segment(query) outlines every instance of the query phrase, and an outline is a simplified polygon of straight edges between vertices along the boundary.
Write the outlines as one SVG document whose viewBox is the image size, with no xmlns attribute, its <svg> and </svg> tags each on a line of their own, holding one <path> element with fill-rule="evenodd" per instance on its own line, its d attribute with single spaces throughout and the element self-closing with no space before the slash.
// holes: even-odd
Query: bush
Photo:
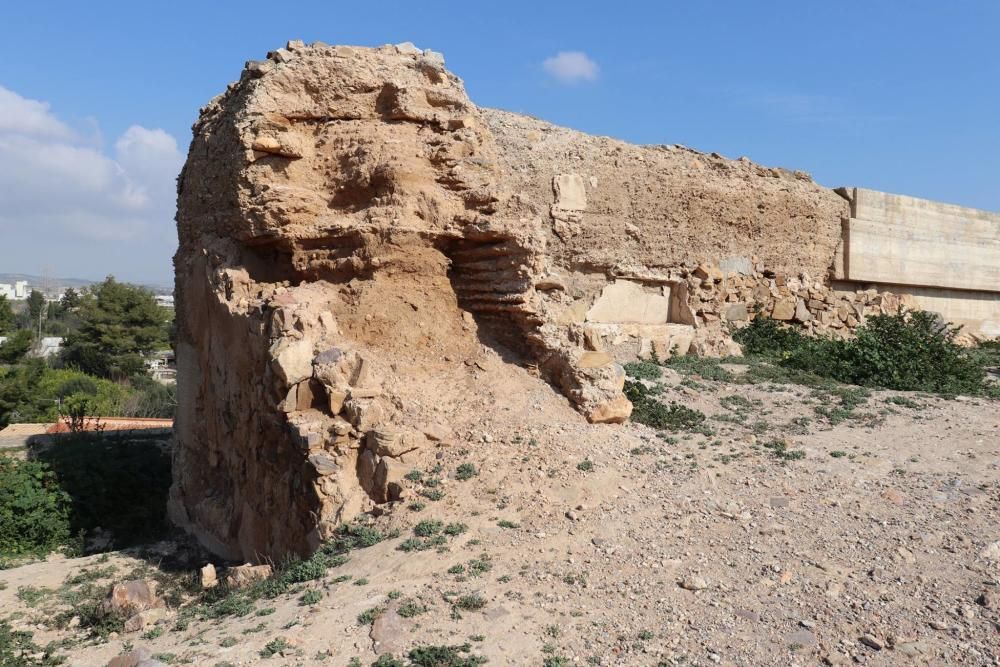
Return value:
<svg viewBox="0 0 1000 667">
<path fill-rule="evenodd" d="M 699 431 L 703 429 L 706 416 L 701 412 L 676 403 L 667 405 L 656 399 L 643 384 L 626 380 L 624 394 L 633 403 L 632 421 L 644 424 L 656 429 L 667 429 L 673 431 Z"/>
<path fill-rule="evenodd" d="M 878 316 L 869 317 L 865 324 L 857 328 L 854 339 L 808 338 L 767 319 L 758 317 L 751 324 L 735 333 L 733 338 L 744 346 L 745 353 L 774 357 L 784 367 L 830 378 L 843 383 L 887 389 L 953 394 L 984 394 L 990 391 L 985 382 L 988 359 L 982 352 L 957 345 L 954 340 L 959 328 L 942 324 L 936 314 L 920 311 Z"/>
<path fill-rule="evenodd" d="M 745 354 L 751 355 L 780 356 L 784 353 L 797 348 L 807 339 L 803 334 L 770 318 L 759 316 L 752 320 L 749 325 L 738 330 L 733 333 L 733 339 L 741 345 Z"/>
<path fill-rule="evenodd" d="M 0 455 L 0 556 L 43 555 L 65 543 L 70 535 L 70 496 L 59 487 L 56 477 L 46 464 L 36 461 L 23 461 Z"/>
</svg>

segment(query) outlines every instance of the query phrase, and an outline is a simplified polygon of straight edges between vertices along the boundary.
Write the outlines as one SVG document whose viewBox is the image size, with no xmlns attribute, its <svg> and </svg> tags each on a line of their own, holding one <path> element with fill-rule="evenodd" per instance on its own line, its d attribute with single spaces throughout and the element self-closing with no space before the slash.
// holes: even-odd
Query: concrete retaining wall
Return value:
<svg viewBox="0 0 1000 667">
<path fill-rule="evenodd" d="M 842 188 L 837 191 L 850 201 L 851 218 L 844 222 L 841 252 L 835 263 L 835 279 L 908 296 L 919 308 L 940 313 L 945 319 L 964 326 L 968 332 L 1000 336 L 1000 214 L 922 199 L 858 188 Z"/>
</svg>

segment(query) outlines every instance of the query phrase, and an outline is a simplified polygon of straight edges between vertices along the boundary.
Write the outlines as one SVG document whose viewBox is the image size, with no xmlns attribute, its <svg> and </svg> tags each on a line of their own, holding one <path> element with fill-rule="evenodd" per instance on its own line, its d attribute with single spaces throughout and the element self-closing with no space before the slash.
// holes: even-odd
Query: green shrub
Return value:
<svg viewBox="0 0 1000 667">
<path fill-rule="evenodd" d="M 695 375 L 707 380 L 726 382 L 732 380 L 733 376 L 728 370 L 722 367 L 720 359 L 690 355 L 671 356 L 663 365 L 671 368 L 685 375 Z"/>
<path fill-rule="evenodd" d="M 660 365 L 651 361 L 638 361 L 624 364 L 624 369 L 628 376 L 637 379 L 656 380 L 660 378 L 662 374 Z"/>
<path fill-rule="evenodd" d="M 417 647 L 409 651 L 408 656 L 410 663 L 410 667 L 474 667 L 487 663 L 486 659 L 480 656 L 471 655 L 471 645 L 467 643 L 462 645 L 452 646 L 431 646 Z"/>
<path fill-rule="evenodd" d="M 259 653 L 261 658 L 270 658 L 288 648 L 288 642 L 283 638 L 276 638 L 267 643 Z"/>
<path fill-rule="evenodd" d="M 37 461 L 22 461 L 0 454 L 0 556 L 43 555 L 66 543 L 71 534 L 70 525 L 71 498 L 59 485 L 56 476 L 45 463 Z"/>
<path fill-rule="evenodd" d="M 649 394 L 648 390 L 640 383 L 626 381 L 624 393 L 633 405 L 631 420 L 658 429 L 667 429 L 673 431 L 699 431 L 703 429 L 706 416 L 700 411 L 675 403 L 667 405 L 661 402 Z"/>
<path fill-rule="evenodd" d="M 456 479 L 459 481 L 465 481 L 479 474 L 475 466 L 471 463 L 461 463 L 456 470 Z"/>
<path fill-rule="evenodd" d="M 780 356 L 797 348 L 808 339 L 798 331 L 775 320 L 762 316 L 757 316 L 746 326 L 737 330 L 733 334 L 733 339 L 741 345 L 745 355 Z"/>
<path fill-rule="evenodd" d="M 923 391 L 944 394 L 990 394 L 994 392 L 985 381 L 990 355 L 979 349 L 964 348 L 954 343 L 959 328 L 943 324 L 937 315 L 922 311 L 873 316 L 855 330 L 853 339 L 809 338 L 764 318 L 756 318 L 751 324 L 735 333 L 734 338 L 743 345 L 745 353 L 767 355 L 778 359 L 781 366 L 849 384 L 906 391 Z"/>
</svg>

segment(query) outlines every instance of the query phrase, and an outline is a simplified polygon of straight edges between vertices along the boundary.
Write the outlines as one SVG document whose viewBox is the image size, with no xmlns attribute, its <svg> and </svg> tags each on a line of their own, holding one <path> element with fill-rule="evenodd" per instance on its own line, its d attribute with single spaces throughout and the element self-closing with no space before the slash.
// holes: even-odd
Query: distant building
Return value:
<svg viewBox="0 0 1000 667">
<path fill-rule="evenodd" d="M 174 295 L 155 295 L 155 299 L 157 304 L 163 307 L 174 308 Z"/>
<path fill-rule="evenodd" d="M 0 283 L 0 295 L 6 296 L 8 300 L 26 300 L 30 292 L 28 281 L 17 281 L 13 284 L 7 283 Z"/>
<path fill-rule="evenodd" d="M 64 342 L 64 338 L 60 337 L 43 337 L 40 342 L 30 354 L 33 356 L 41 358 L 47 358 L 59 354 Z"/>
</svg>

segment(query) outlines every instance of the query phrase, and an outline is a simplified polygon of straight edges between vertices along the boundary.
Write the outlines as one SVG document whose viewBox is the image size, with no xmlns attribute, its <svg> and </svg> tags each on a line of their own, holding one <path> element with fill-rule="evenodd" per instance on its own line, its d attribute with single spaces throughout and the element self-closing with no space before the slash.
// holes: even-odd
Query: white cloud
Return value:
<svg viewBox="0 0 1000 667">
<path fill-rule="evenodd" d="M 543 63 L 544 70 L 562 84 L 571 84 L 596 80 L 599 70 L 598 65 L 582 51 L 560 52 L 554 56 L 546 59 Z"/>
<path fill-rule="evenodd" d="M 63 254 L 88 251 L 88 243 L 134 242 L 129 253 L 147 243 L 150 247 L 172 245 L 176 177 L 184 160 L 174 138 L 163 130 L 132 125 L 117 139 L 112 153 L 100 147 L 98 130 L 83 136 L 53 114 L 47 103 L 26 98 L 0 85 L 0 193 L 0 228 L 4 241 L 0 245 L 0 264 L 22 261 L 22 254 L 40 246 L 43 238 L 56 261 Z M 105 247 L 101 249 L 110 259 L 124 250 Z M 98 275 L 115 270 L 114 264 L 98 270 Z"/>
<path fill-rule="evenodd" d="M 0 85 L 0 134 L 13 133 L 26 136 L 32 136 L 66 140 L 73 138 L 75 133 L 66 125 L 57 119 L 49 110 L 49 104 L 22 97 Z"/>
</svg>

